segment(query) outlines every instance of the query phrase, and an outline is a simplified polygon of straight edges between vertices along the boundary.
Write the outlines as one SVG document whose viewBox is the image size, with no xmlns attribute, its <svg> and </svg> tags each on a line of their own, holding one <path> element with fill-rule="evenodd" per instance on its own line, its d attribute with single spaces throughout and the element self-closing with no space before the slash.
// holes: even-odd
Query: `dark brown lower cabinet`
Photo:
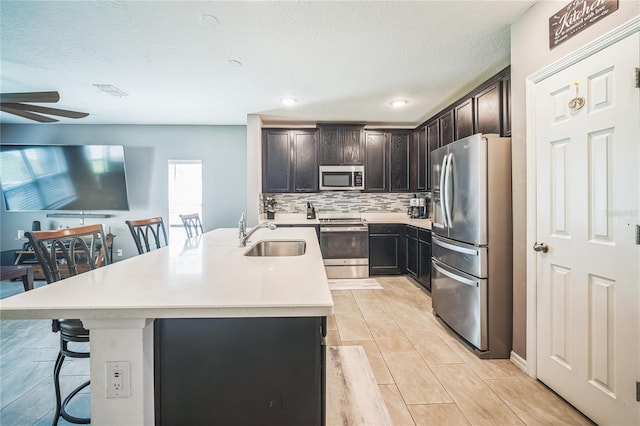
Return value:
<svg viewBox="0 0 640 426">
<path fill-rule="evenodd" d="M 431 231 L 421 229 L 411 226 L 407 226 L 406 229 L 406 270 L 407 274 L 413 278 L 424 287 L 428 290 L 431 290 Z"/>
<path fill-rule="evenodd" d="M 155 319 L 154 351 L 155 389 L 155 425 L 161 425 L 286 425 L 325 425 L 326 356 L 323 341 L 326 334 L 326 317 L 292 317 L 288 318 L 203 318 Z"/>
<path fill-rule="evenodd" d="M 431 231 L 425 230 L 418 230 L 418 273 L 416 278 L 419 283 L 428 290 L 431 291 Z"/>
<path fill-rule="evenodd" d="M 405 255 L 404 232 L 405 225 L 379 225 L 369 224 L 369 265 L 370 275 L 398 275 L 405 273 Z"/>
</svg>

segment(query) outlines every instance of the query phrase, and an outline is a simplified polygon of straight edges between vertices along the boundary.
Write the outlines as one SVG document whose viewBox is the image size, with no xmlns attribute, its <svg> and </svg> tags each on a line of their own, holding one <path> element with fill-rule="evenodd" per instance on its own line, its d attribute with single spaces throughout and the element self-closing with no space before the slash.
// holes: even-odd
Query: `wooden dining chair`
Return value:
<svg viewBox="0 0 640 426">
<path fill-rule="evenodd" d="M 129 221 L 125 221 L 132 235 L 139 254 L 143 254 L 155 249 L 168 245 L 168 240 L 162 217 L 154 217 L 154 218 Z"/>
<path fill-rule="evenodd" d="M 181 219 L 187 235 L 187 238 L 192 238 L 202 234 L 203 230 L 202 224 L 198 213 L 179 215 Z"/>
<path fill-rule="evenodd" d="M 25 233 L 29 241 L 48 284 L 54 283 L 66 278 L 101 267 L 110 263 L 109 252 L 102 225 L 90 225 L 74 228 L 70 228 L 52 231 L 34 231 Z M 57 425 L 60 417 L 71 423 L 80 424 L 90 424 L 90 417 L 84 418 L 74 416 L 67 412 L 67 406 L 75 395 L 90 384 L 89 380 L 73 389 L 62 401 L 60 382 L 60 372 L 66 357 L 77 358 L 89 358 L 91 352 L 69 347 L 69 343 L 78 344 L 87 344 L 89 340 L 89 332 L 78 319 L 54 319 L 52 323 L 52 332 L 60 332 L 60 349 L 54 367 L 54 385 L 56 396 L 56 410 L 52 424 Z"/>
</svg>

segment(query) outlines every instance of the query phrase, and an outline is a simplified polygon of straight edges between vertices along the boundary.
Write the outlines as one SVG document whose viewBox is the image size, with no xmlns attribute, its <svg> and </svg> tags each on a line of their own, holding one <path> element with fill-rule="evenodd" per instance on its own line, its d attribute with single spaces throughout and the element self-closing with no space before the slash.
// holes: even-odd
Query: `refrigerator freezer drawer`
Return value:
<svg viewBox="0 0 640 426">
<path fill-rule="evenodd" d="M 471 275 L 482 278 L 487 278 L 488 274 L 488 261 L 487 263 L 488 254 L 487 247 L 479 247 L 459 242 L 433 235 L 432 238 L 432 257 L 445 264 Z"/>
<path fill-rule="evenodd" d="M 487 322 L 487 279 L 479 279 L 456 270 L 432 258 L 432 300 L 434 312 L 450 327 L 475 347 L 483 351 L 488 350 Z"/>
</svg>

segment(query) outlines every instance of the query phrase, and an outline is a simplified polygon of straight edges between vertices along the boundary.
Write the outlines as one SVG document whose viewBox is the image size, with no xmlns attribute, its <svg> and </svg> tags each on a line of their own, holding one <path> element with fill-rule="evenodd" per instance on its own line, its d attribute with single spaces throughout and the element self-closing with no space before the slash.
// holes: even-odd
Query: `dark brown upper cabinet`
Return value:
<svg viewBox="0 0 640 426">
<path fill-rule="evenodd" d="M 473 98 L 470 98 L 458 104 L 454 109 L 455 115 L 455 140 L 457 140 L 474 134 Z"/>
<path fill-rule="evenodd" d="M 428 156 L 427 169 L 427 190 L 430 190 L 432 187 L 432 179 L 431 172 L 432 168 L 431 161 L 431 153 L 440 146 L 440 137 L 439 122 L 437 119 L 426 125 L 426 135 Z"/>
<path fill-rule="evenodd" d="M 427 175 L 429 154 L 428 150 L 426 134 L 426 129 L 423 127 L 413 132 L 410 153 L 410 165 L 411 191 L 423 191 L 427 190 Z"/>
<path fill-rule="evenodd" d="M 364 161 L 363 132 L 362 126 L 319 126 L 319 165 L 362 165 Z"/>
<path fill-rule="evenodd" d="M 263 129 L 263 153 L 262 184 L 264 193 L 303 192 L 318 192 L 318 186 L 317 134 L 314 130 Z"/>
<path fill-rule="evenodd" d="M 411 190 L 410 183 L 410 156 L 411 134 L 408 132 L 395 132 L 390 132 L 389 143 L 389 154 L 390 162 L 389 166 L 390 192 L 407 192 Z"/>
<path fill-rule="evenodd" d="M 475 96 L 476 130 L 479 133 L 501 135 L 501 89 L 500 80 L 490 85 Z"/>
<path fill-rule="evenodd" d="M 454 127 L 454 110 L 452 109 L 447 111 L 438 118 L 440 130 L 440 146 L 444 146 L 454 141 L 455 140 Z"/>
<path fill-rule="evenodd" d="M 511 136 L 511 83 L 510 74 L 503 78 L 502 83 L 502 136 Z"/>
<path fill-rule="evenodd" d="M 365 166 L 365 191 L 370 192 L 387 192 L 389 189 L 388 183 L 387 156 L 387 144 L 388 134 L 385 132 L 369 131 L 365 131 L 365 149 L 366 155 Z"/>
</svg>

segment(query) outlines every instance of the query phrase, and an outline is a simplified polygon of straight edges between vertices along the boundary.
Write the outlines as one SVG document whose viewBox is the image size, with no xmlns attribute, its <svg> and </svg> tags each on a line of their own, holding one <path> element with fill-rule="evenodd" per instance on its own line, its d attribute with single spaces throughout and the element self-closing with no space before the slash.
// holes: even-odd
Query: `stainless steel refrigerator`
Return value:
<svg viewBox="0 0 640 426">
<path fill-rule="evenodd" d="M 510 358 L 512 338 L 512 227 L 511 174 L 511 151 L 510 138 L 491 137 L 475 134 L 432 151 L 432 304 L 434 313 L 470 345 L 480 358 Z"/>
</svg>

